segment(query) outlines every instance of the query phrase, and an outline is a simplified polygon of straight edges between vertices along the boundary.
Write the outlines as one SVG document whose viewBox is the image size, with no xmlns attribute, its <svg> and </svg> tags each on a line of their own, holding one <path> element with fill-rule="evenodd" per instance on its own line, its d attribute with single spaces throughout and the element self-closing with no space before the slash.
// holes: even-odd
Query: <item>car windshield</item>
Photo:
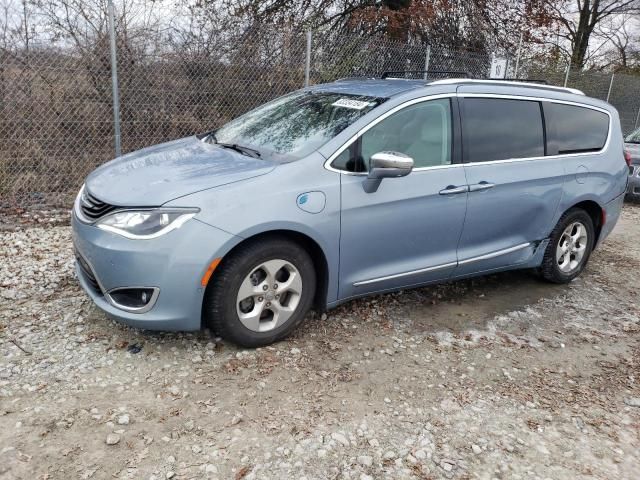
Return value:
<svg viewBox="0 0 640 480">
<path fill-rule="evenodd" d="M 325 92 L 302 91 L 294 93 L 280 98 L 259 107 L 228 123 L 213 133 L 213 139 L 216 143 L 251 148 L 258 152 L 260 157 L 283 162 L 299 159 L 314 151 L 371 110 L 382 103 L 385 99 L 367 96 Z"/>
<path fill-rule="evenodd" d="M 625 140 L 628 143 L 640 143 L 640 128 L 639 128 L 627 136 Z"/>
</svg>

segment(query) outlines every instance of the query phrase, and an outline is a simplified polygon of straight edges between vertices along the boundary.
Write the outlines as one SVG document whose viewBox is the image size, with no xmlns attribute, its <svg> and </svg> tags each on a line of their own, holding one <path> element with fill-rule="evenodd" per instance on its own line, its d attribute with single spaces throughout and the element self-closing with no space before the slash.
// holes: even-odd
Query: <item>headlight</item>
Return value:
<svg viewBox="0 0 640 480">
<path fill-rule="evenodd" d="M 73 208 L 78 212 L 80 208 L 80 200 L 84 191 L 85 187 L 85 186 L 84 182 L 79 190 L 77 195 L 74 201 Z"/>
<path fill-rule="evenodd" d="M 178 228 L 198 213 L 199 209 L 155 209 L 151 210 L 131 210 L 116 212 L 106 216 L 98 221 L 96 225 L 98 228 L 118 234 L 131 239 L 150 239 L 158 237 Z"/>
</svg>

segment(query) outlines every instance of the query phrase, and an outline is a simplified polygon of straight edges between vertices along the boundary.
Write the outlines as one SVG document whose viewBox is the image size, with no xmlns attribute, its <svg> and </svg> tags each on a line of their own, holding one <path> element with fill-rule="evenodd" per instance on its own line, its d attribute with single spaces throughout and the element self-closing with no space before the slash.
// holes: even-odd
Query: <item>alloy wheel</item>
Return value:
<svg viewBox="0 0 640 480">
<path fill-rule="evenodd" d="M 280 259 L 274 259 L 265 262 L 252 269 L 242 282 L 237 293 L 236 308 L 240 322 L 248 329 L 255 332 L 266 332 L 274 329 L 285 323 L 294 313 L 300 301 L 302 292 L 302 278 L 297 268 L 290 262 Z"/>
<path fill-rule="evenodd" d="M 586 227 L 580 222 L 574 222 L 567 226 L 560 237 L 556 250 L 556 260 L 559 270 L 565 274 L 569 274 L 576 270 L 580 265 L 585 255 L 588 243 L 588 232 Z"/>
</svg>

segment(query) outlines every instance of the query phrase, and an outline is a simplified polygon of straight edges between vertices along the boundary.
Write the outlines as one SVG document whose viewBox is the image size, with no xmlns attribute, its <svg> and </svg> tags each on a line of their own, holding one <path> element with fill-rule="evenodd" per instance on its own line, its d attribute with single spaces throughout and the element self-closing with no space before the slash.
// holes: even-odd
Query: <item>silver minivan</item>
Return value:
<svg viewBox="0 0 640 480">
<path fill-rule="evenodd" d="M 623 140 L 617 111 L 610 105 L 570 89 L 514 82 L 459 79 L 430 81 L 390 79 L 347 79 L 300 90 L 265 104 L 214 131 L 162 144 L 125 155 L 98 168 L 87 177 L 75 203 L 72 224 L 79 282 L 95 303 L 110 316 L 138 328 L 193 331 L 207 325 L 221 336 L 244 346 L 262 346 L 284 337 L 303 321 L 310 308 L 327 309 L 358 297 L 511 269 L 534 269 L 548 282 L 567 283 L 582 272 L 593 249 L 606 238 L 618 220 L 627 185 L 628 168 L 623 155 Z"/>
</svg>

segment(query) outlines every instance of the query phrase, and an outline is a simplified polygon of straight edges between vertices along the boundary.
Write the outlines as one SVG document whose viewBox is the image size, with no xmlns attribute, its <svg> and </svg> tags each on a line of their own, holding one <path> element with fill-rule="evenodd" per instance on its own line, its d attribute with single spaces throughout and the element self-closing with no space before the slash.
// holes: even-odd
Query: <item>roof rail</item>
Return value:
<svg viewBox="0 0 640 480">
<path fill-rule="evenodd" d="M 567 87 L 562 87 L 538 83 L 534 83 L 530 80 L 523 81 L 488 79 L 483 79 L 454 78 L 450 79 L 435 80 L 428 83 L 431 85 L 454 84 L 458 83 L 462 84 L 467 83 L 485 84 L 492 85 L 525 86 L 541 89 L 559 91 L 581 95 L 586 95 L 580 90 Z"/>
<path fill-rule="evenodd" d="M 407 74 L 415 74 L 422 75 L 423 79 L 425 75 L 428 77 L 428 75 L 447 75 L 461 77 L 466 78 L 470 78 L 469 72 L 465 71 L 458 71 L 436 70 L 407 70 L 403 71 L 384 71 L 381 76 L 382 79 L 395 78 L 400 78 L 405 79 Z M 396 77 L 396 75 L 403 75 L 400 77 Z"/>
<path fill-rule="evenodd" d="M 529 78 L 521 79 L 523 78 L 519 78 L 505 77 L 507 78 L 498 79 L 503 81 L 520 82 L 527 83 L 525 82 L 540 84 L 548 85 L 548 84 L 547 80 L 541 79 Z"/>
<path fill-rule="evenodd" d="M 333 81 L 337 82 L 342 81 L 354 81 L 369 80 L 373 80 L 377 78 L 374 76 L 363 75 L 359 76 L 355 75 L 353 76 L 344 77 L 338 78 L 339 79 Z"/>
</svg>

